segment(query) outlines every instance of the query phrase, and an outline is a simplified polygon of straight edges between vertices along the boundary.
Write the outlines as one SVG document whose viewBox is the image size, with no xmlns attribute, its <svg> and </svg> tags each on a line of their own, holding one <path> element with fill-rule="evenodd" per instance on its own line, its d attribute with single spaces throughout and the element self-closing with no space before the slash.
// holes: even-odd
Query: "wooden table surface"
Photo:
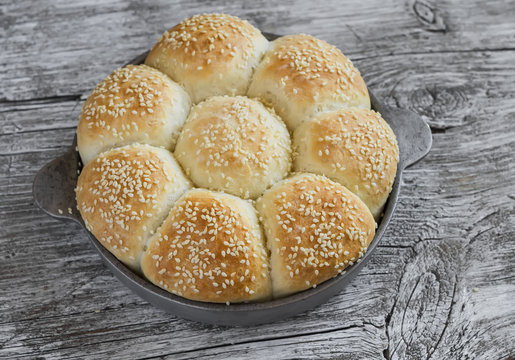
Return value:
<svg viewBox="0 0 515 360">
<path fill-rule="evenodd" d="M 0 358 L 213 358 L 472 359 L 515 359 L 515 165 L 515 2 L 474 0 L 448 1 L 416 0 L 284 1 L 279 4 L 267 0 L 226 1 L 163 1 L 142 4 L 136 1 L 4 1 L 0 3 Z M 93 87 L 114 69 L 150 47 L 165 30 L 190 14 L 221 11 L 244 17 L 264 31 L 284 34 L 307 32 L 335 44 L 357 64 L 370 88 L 390 105 L 413 110 L 429 122 L 435 140 L 429 156 L 404 172 L 402 193 L 392 223 L 367 266 L 345 290 L 322 306 L 284 321 L 250 328 L 226 328 L 193 323 L 160 311 L 134 295 L 110 274 L 78 225 L 53 220 L 35 207 L 30 188 L 36 172 L 46 163 L 64 152 L 73 139 L 81 104 Z"/>
</svg>

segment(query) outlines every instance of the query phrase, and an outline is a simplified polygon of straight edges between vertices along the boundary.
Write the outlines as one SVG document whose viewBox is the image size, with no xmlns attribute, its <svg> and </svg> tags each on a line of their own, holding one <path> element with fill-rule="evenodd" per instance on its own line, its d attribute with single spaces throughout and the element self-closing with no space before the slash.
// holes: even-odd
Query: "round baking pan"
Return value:
<svg viewBox="0 0 515 360">
<path fill-rule="evenodd" d="M 393 215 L 399 194 L 402 174 L 403 170 L 424 157 L 430 150 L 432 139 L 430 128 L 421 117 L 409 111 L 386 106 L 370 92 L 372 108 L 380 113 L 394 131 L 398 141 L 400 156 L 395 181 L 374 238 L 363 257 L 341 274 L 313 288 L 282 298 L 260 303 L 222 304 L 194 301 L 174 295 L 154 285 L 139 274 L 130 270 L 100 244 L 96 239 L 85 227 L 77 208 L 74 190 L 81 167 L 80 157 L 76 149 L 76 138 L 68 151 L 62 156 L 45 165 L 34 178 L 33 193 L 36 204 L 49 215 L 58 219 L 75 221 L 83 226 L 96 250 L 115 276 L 135 293 L 157 307 L 186 319 L 218 325 L 246 326 L 276 321 L 310 309 L 326 301 L 345 287 L 369 260 L 385 232 L 387 226 Z M 143 53 L 128 64 L 142 64 L 147 53 Z M 277 39 L 277 35 L 264 33 L 269 40 Z"/>
</svg>

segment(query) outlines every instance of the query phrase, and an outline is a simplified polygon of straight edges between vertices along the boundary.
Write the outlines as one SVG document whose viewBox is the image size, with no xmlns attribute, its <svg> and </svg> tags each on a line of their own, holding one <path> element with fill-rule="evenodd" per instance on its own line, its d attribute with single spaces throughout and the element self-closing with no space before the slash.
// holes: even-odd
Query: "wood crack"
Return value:
<svg viewBox="0 0 515 360">
<path fill-rule="evenodd" d="M 47 97 L 38 97 L 26 99 L 16 99 L 16 100 L 4 98 L 0 99 L 0 105 L 32 105 L 49 104 L 53 104 L 57 103 L 78 101 L 82 100 L 83 96 L 82 94 L 71 94 L 67 95 L 55 95 Z"/>
<path fill-rule="evenodd" d="M 450 308 L 445 321 L 444 324 L 442 331 L 432 351 L 428 353 L 426 360 L 429 360 L 437 349 L 439 345 L 450 322 L 452 313 L 453 312 L 453 308 L 456 302 L 455 301 L 455 297 L 457 288 L 458 278 L 457 280 L 457 275 L 455 275 L 455 279 L 452 296 L 451 297 Z"/>
<path fill-rule="evenodd" d="M 447 50 L 437 50 L 433 51 L 431 50 L 420 52 L 415 51 L 401 52 L 394 52 L 387 54 L 381 54 L 361 57 L 357 56 L 353 56 L 353 53 L 348 53 L 354 62 L 355 61 L 367 60 L 377 58 L 384 58 L 402 56 L 418 55 L 447 54 L 465 53 L 492 52 L 504 52 L 515 51 L 515 47 L 503 47 L 499 48 L 482 48 Z"/>
<path fill-rule="evenodd" d="M 378 248 L 382 248 L 401 249 L 410 249 L 414 251 L 415 251 L 413 245 L 392 244 L 378 244 L 377 246 Z M 417 243 L 413 244 L 416 245 L 416 244 Z M 426 240 L 428 239 L 423 239 Z"/>
<path fill-rule="evenodd" d="M 0 157 L 16 155 L 25 155 L 38 154 L 44 152 L 49 152 L 59 150 L 65 150 L 70 146 L 65 143 L 66 144 L 62 145 L 41 149 L 29 150 L 19 151 L 7 152 L 9 153 L 0 152 Z M 71 140 L 70 143 L 71 145 Z"/>
<path fill-rule="evenodd" d="M 413 254 L 409 256 L 404 265 L 404 267 L 400 277 L 397 285 L 397 289 L 395 293 L 395 297 L 394 302 L 390 310 L 387 314 L 385 318 L 385 333 L 387 340 L 387 348 L 383 350 L 383 356 L 386 360 L 390 360 L 393 354 L 390 353 L 390 337 L 389 328 L 391 320 L 399 298 L 400 287 L 401 287 L 403 276 L 406 272 L 407 267 L 409 264 L 409 260 L 416 255 L 416 251 L 412 246 L 408 246 L 413 252 Z"/>
<path fill-rule="evenodd" d="M 13 131 L 0 133 L 0 136 L 11 135 L 18 135 L 36 133 L 42 133 L 50 131 L 69 130 L 76 129 L 78 125 L 74 125 L 70 126 L 56 127 L 52 127 L 41 129 Z"/>
<path fill-rule="evenodd" d="M 265 337 L 260 339 L 249 340 L 238 342 L 221 344 L 209 346 L 195 348 L 190 350 L 175 352 L 168 353 L 157 356 L 143 357 L 138 360 L 147 360 L 156 359 L 168 356 L 185 354 L 192 353 L 200 351 L 210 350 L 227 347 L 238 345 L 243 345 L 266 342 L 269 341 L 290 339 L 293 338 L 298 338 L 315 335 L 326 334 L 342 331 L 354 328 L 361 328 L 366 325 L 370 325 L 380 329 L 383 328 L 371 322 L 364 321 L 359 324 L 355 324 L 321 331 L 315 331 L 292 335 L 278 336 Z"/>
<path fill-rule="evenodd" d="M 0 322 L 0 326 L 5 325 L 19 323 L 24 323 L 31 322 L 37 320 L 51 320 L 61 318 L 64 316 L 70 317 L 90 314 L 94 312 L 92 309 L 88 311 L 82 311 L 65 313 L 65 314 L 61 313 L 51 316 L 43 316 L 31 317 L 20 319 L 13 321 Z M 102 308 L 101 311 L 106 314 L 109 311 L 116 311 L 122 308 L 128 309 L 129 307 L 134 308 L 140 307 L 141 303 L 131 303 L 127 304 L 122 305 L 124 306 Z M 102 275 L 96 275 L 90 278 L 92 280 L 97 277 Z M 130 304 L 132 306 L 126 306 Z"/>
<path fill-rule="evenodd" d="M 447 126 L 436 126 L 428 124 L 430 125 L 431 133 L 433 134 L 437 134 L 446 133 L 448 129 L 449 130 L 455 128 L 460 126 L 451 125 Z"/>
</svg>

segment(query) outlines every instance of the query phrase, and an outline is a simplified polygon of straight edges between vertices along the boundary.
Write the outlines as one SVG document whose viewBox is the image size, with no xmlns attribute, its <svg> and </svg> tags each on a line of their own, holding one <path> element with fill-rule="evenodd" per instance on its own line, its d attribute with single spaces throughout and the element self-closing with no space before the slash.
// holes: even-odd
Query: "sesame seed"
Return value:
<svg viewBox="0 0 515 360">
<path fill-rule="evenodd" d="M 341 185 L 321 176 L 308 174 L 302 174 L 280 183 L 263 197 L 280 200 L 274 203 L 273 209 L 267 208 L 271 215 L 264 219 L 265 228 L 273 228 L 275 241 L 271 242 L 271 250 L 279 254 L 283 260 L 289 279 L 298 279 L 303 281 L 308 288 L 314 284 L 305 278 L 307 273 L 313 273 L 316 277 L 327 278 L 327 276 L 334 276 L 350 262 L 343 257 L 352 254 L 346 249 L 347 245 L 357 240 L 366 245 L 371 241 L 373 234 L 364 222 L 357 223 L 351 219 L 352 213 L 356 213 L 356 199 Z M 291 219 L 300 219 L 296 226 L 284 226 L 295 220 Z M 362 256 L 364 251 L 352 252 L 356 257 Z"/>
<path fill-rule="evenodd" d="M 169 216 L 151 241 L 150 249 L 145 256 L 159 262 L 158 269 L 175 269 L 175 276 L 167 277 L 161 288 L 166 284 L 171 288 L 182 286 L 184 296 L 196 299 L 202 296 L 201 292 L 195 291 L 201 288 L 211 288 L 210 292 L 225 300 L 234 289 L 241 289 L 240 297 L 251 299 L 255 296 L 254 284 L 256 277 L 253 269 L 263 267 L 267 269 L 267 258 L 261 242 L 259 228 L 241 213 L 241 209 L 233 204 L 233 200 L 223 195 L 205 190 L 191 190 L 175 204 Z M 253 256 L 253 254 L 264 254 L 261 256 Z M 159 254 L 169 254 L 164 257 Z M 264 279 L 268 278 L 267 271 Z"/>
<path fill-rule="evenodd" d="M 207 100 L 193 108 L 189 118 L 177 142 L 175 153 L 179 162 L 187 169 L 193 166 L 203 172 L 190 173 L 194 183 L 199 186 L 230 193 L 246 199 L 258 196 L 269 186 L 288 174 L 291 160 L 291 141 L 286 127 L 276 115 L 259 102 L 242 96 L 234 97 L 215 97 Z M 195 156 L 191 156 L 184 149 L 193 149 Z"/>
<path fill-rule="evenodd" d="M 129 65 L 123 68 L 117 69 L 99 84 L 88 97 L 82 108 L 80 122 L 86 122 L 87 128 L 97 134 L 99 129 L 105 129 L 104 133 L 97 135 L 101 138 L 113 138 L 117 140 L 124 140 L 133 130 L 138 131 L 138 126 L 134 118 L 127 116 L 127 114 L 143 116 L 154 113 L 154 107 L 171 100 L 168 94 L 171 90 L 164 94 L 161 89 L 170 89 L 166 77 L 158 71 L 145 65 Z M 149 127 L 150 122 L 145 122 Z M 155 122 L 155 126 L 161 123 Z"/>
<path fill-rule="evenodd" d="M 291 92 L 294 96 L 298 94 L 298 90 L 302 85 L 303 92 L 309 92 L 312 97 L 316 99 L 323 92 L 330 94 L 333 98 L 348 102 L 351 97 L 357 97 L 361 93 L 365 91 L 356 86 L 355 79 L 359 78 L 359 72 L 345 56 L 334 46 L 308 35 L 301 34 L 299 35 L 285 36 L 275 41 L 272 50 L 265 56 L 265 61 L 277 63 L 285 69 L 285 75 L 281 80 L 281 86 Z M 304 85 L 309 80 L 310 88 Z"/>
</svg>

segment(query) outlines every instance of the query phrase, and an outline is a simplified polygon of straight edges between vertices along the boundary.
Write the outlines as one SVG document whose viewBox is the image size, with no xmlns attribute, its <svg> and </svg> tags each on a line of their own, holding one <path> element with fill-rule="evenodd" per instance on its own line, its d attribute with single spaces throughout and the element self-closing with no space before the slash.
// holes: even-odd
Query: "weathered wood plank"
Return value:
<svg viewBox="0 0 515 360">
<path fill-rule="evenodd" d="M 22 164 L 46 161 L 47 153 L 36 153 L 44 156 L 35 159 L 27 155 L 13 155 L 13 163 L 17 164 L 23 185 L 10 182 L 6 179 L 0 180 L 1 195 L 0 200 L 0 238 L 10 240 L 0 252 L 3 261 L 0 265 L 0 288 L 7 289 L 1 293 L 0 303 L 8 307 L 8 313 L 2 312 L 0 328 L 4 329 L 6 340 L 0 352 L 5 357 L 44 354 L 64 357 L 81 356 L 90 351 L 92 356 L 146 356 L 148 352 L 165 354 L 169 352 L 171 337 L 177 352 L 191 352 L 201 344 L 215 348 L 224 344 L 230 346 L 236 337 L 246 342 L 262 341 L 255 331 L 236 329 L 220 329 L 187 322 L 153 308 L 132 294 L 111 276 L 89 244 L 84 232 L 73 224 L 55 222 L 33 207 L 30 191 L 30 173 L 38 168 Z M 305 333 L 312 337 L 321 331 L 331 331 L 354 326 L 367 313 L 365 321 L 377 323 L 379 328 L 389 304 L 383 300 L 402 266 L 400 254 L 405 249 L 385 248 L 383 255 L 374 257 L 372 264 L 378 262 L 378 267 L 370 266 L 360 274 L 360 284 L 349 287 L 346 293 L 332 300 L 328 305 L 314 310 L 315 316 L 301 315 L 302 329 L 291 327 L 289 321 L 269 326 L 275 331 L 266 332 L 266 326 L 261 334 L 279 334 L 292 337 Z M 359 304 L 354 303 L 356 298 L 362 298 Z M 39 230 L 27 232 L 27 227 Z M 220 334 L 213 337 L 213 330 Z M 127 347 L 127 340 L 133 345 Z"/>
<path fill-rule="evenodd" d="M 112 70 L 150 47 L 164 30 L 186 17 L 199 12 L 223 11 L 246 18 L 265 31 L 283 34 L 307 32 L 325 39 L 338 46 L 353 59 L 368 57 L 383 57 L 393 54 L 460 51 L 513 48 L 515 41 L 515 29 L 512 24 L 514 1 L 445 1 L 411 0 L 406 2 L 373 0 L 367 1 L 354 0 L 343 3 L 334 0 L 323 3 L 308 1 L 288 1 L 279 3 L 271 1 L 220 2 L 184 1 L 161 1 L 146 3 L 119 0 L 107 3 L 100 1 L 58 1 L 34 3 L 28 0 L 7 3 L 2 6 L 0 34 L 0 84 L 0 99 L 17 100 L 55 96 L 79 95 L 88 91 Z"/>
<path fill-rule="evenodd" d="M 513 246 L 506 248 L 503 244 L 515 235 L 513 231 L 508 229 L 508 234 L 488 234 L 483 238 L 488 240 L 483 244 L 475 243 L 473 247 L 469 247 L 458 240 L 422 243 L 415 245 L 415 254 L 406 267 L 399 286 L 399 295 L 387 319 L 389 343 L 389 357 L 394 358 L 433 358 L 437 359 L 450 358 L 475 358 L 480 354 L 486 358 L 506 358 L 514 349 L 504 345 L 511 337 L 514 329 L 513 300 L 515 293 L 513 273 L 512 257 L 515 251 Z M 470 268 L 479 267 L 486 262 L 490 265 L 480 273 L 469 274 Z M 498 270 L 507 278 L 501 278 L 494 282 L 486 282 L 486 278 L 493 278 Z M 507 250 L 512 256 L 498 255 L 499 250 Z M 494 310 L 486 306 L 498 302 L 500 307 Z M 497 265 L 499 269 L 491 269 L 492 263 Z"/>
<path fill-rule="evenodd" d="M 503 221 L 501 213 L 510 214 L 510 199 L 505 196 L 513 187 L 509 180 L 514 168 L 509 166 L 509 152 L 499 152 L 513 144 L 513 130 L 508 127 L 513 108 L 510 98 L 489 98 L 482 92 L 475 92 L 468 100 L 473 108 L 443 111 L 439 114 L 441 122 L 458 117 L 458 111 L 475 112 L 477 119 L 436 134 L 433 151 L 428 158 L 405 174 L 405 184 L 396 215 L 381 247 L 366 268 L 349 288 L 329 303 L 311 312 L 283 322 L 262 327 L 290 337 L 315 331 L 337 331 L 339 327 L 355 326 L 355 319 L 366 319 L 380 327 L 386 325 L 382 333 L 389 337 L 390 355 L 401 358 L 403 352 L 416 355 L 428 348 L 427 356 L 445 342 L 457 347 L 462 339 L 453 331 L 463 324 L 452 317 L 445 322 L 456 296 L 463 301 L 462 295 L 482 309 L 476 324 L 483 330 L 490 326 L 488 310 L 478 296 L 484 293 L 469 293 L 482 278 L 465 273 L 491 254 L 486 243 L 478 249 L 474 263 L 457 255 L 486 227 Z M 154 309 L 129 293 L 109 275 L 88 245 L 84 235 L 77 226 L 54 222 L 33 208 L 30 193 L 30 181 L 37 168 L 63 150 L 63 134 L 71 140 L 74 130 L 67 127 L 73 121 L 60 113 L 73 106 L 73 100 L 60 105 L 44 104 L 30 112 L 12 109 L 24 127 L 19 133 L 18 147 L 26 153 L 0 156 L 0 168 L 11 168 L 1 182 L 3 206 L 0 211 L 7 221 L 0 226 L 2 238 L 12 239 L 4 250 L 7 255 L 0 273 L 6 275 L 0 282 L 2 289 L 15 280 L 22 285 L 6 290 L 6 299 L 20 298 L 24 300 L 11 306 L 7 327 L 18 329 L 1 350 L 10 355 L 42 351 L 69 357 L 89 347 L 91 354 L 128 355 L 150 350 L 166 356 L 169 345 L 192 356 L 216 355 L 222 345 L 229 347 L 235 336 L 249 343 L 256 341 L 265 344 L 279 340 L 259 340 L 254 330 L 217 329 L 220 335 L 212 339 L 213 328 L 188 323 Z M 503 52 L 486 57 L 466 55 L 472 63 L 475 59 L 498 92 L 509 94 L 508 85 L 495 75 L 499 68 L 509 71 L 511 64 Z M 483 159 L 472 156 L 465 146 L 456 149 L 452 137 L 460 142 L 474 140 L 475 151 L 483 153 Z M 500 105 L 498 121 L 487 127 L 481 119 L 489 115 L 495 102 Z M 435 324 L 427 328 L 417 329 L 418 312 L 412 312 L 413 303 L 427 312 L 421 324 Z M 507 295 L 511 293 L 508 279 L 495 285 L 485 284 L 485 293 L 500 286 Z M 510 322 L 493 333 L 499 341 L 507 338 Z M 512 257 L 503 256 L 496 271 L 504 275 Z M 395 96 L 402 100 L 412 92 L 410 88 L 397 86 Z M 40 124 L 47 124 L 37 132 L 38 140 L 25 130 Z M 484 237 L 499 244 L 507 240 L 487 232 Z M 433 73 L 431 56 L 423 56 L 428 73 Z M 184 337 L 170 341 L 170 333 L 181 332 Z M 471 341 L 462 351 L 471 351 L 475 333 L 470 333 Z M 52 125 L 52 117 L 65 124 L 64 129 Z M 391 93 L 390 87 L 379 87 L 378 92 L 383 95 Z M 414 341 L 404 343 L 405 333 L 413 333 Z M 506 175 L 507 181 L 498 181 L 491 173 Z M 489 216 L 489 211 L 497 206 L 505 210 Z M 40 303 L 31 302 L 34 293 L 45 300 Z M 454 61 L 465 55 L 447 54 L 447 58 Z M 192 351 L 206 342 L 211 349 Z M 241 346 L 228 351 L 235 356 L 240 354 Z M 412 55 L 408 63 L 420 61 L 420 55 Z M 446 257 L 449 265 L 440 269 L 440 261 Z M 34 288 L 33 274 L 37 274 L 39 287 Z M 367 64 L 371 69 L 379 67 L 380 62 Z M 28 226 L 42 231 L 27 233 Z M 453 74 L 457 78 L 460 67 L 455 67 Z M 461 227 L 465 215 L 468 219 L 465 228 Z M 490 165 L 489 172 L 477 170 Z M 291 321 L 302 324 L 292 328 Z M 40 120 L 34 120 L 34 114 L 40 114 Z M 38 262 L 30 261 L 36 257 L 43 259 Z M 383 72 L 376 70 L 377 79 Z M 482 190 L 491 197 L 485 199 Z M 425 294 L 423 285 L 430 287 Z M 17 181 L 10 181 L 15 173 Z M 455 199 L 457 191 L 462 199 Z M 15 216 L 19 221 L 10 223 Z M 44 147 L 52 150 L 40 152 Z"/>
<path fill-rule="evenodd" d="M 186 2 L 143 4 L 119 1 L 107 5 L 96 1 L 37 5 L 24 1 L 0 5 L 0 65 L 0 218 L 0 358 L 44 356 L 50 358 L 257 358 L 334 358 L 363 358 L 506 359 L 515 357 L 512 335 L 515 331 L 515 193 L 513 155 L 515 148 L 515 84 L 506 80 L 515 75 L 515 30 L 508 18 L 515 5 L 514 1 L 433 3 L 419 0 L 384 4 L 374 0 L 369 2 L 353 1 L 344 7 L 332 1 L 325 6 L 309 1 L 285 2 L 278 6 L 269 2 Z M 223 328 L 191 323 L 151 307 L 117 282 L 103 265 L 78 225 L 53 221 L 34 207 L 30 189 L 34 173 L 45 163 L 65 151 L 71 141 L 84 94 L 115 67 L 147 47 L 161 31 L 183 17 L 200 11 L 221 10 L 248 18 L 264 30 L 281 33 L 309 32 L 335 43 L 352 56 L 374 92 L 391 104 L 413 110 L 428 120 L 434 131 L 434 146 L 428 157 L 404 173 L 403 188 L 394 220 L 369 264 L 343 292 L 313 311 L 276 323 L 250 328 Z"/>
<path fill-rule="evenodd" d="M 1 104 L 0 111 L 0 136 L 16 134 L 27 132 L 33 132 L 64 128 L 75 128 L 83 99 L 74 96 L 70 97 L 65 96 L 38 100 L 33 100 L 13 102 L 5 102 Z"/>
<path fill-rule="evenodd" d="M 259 341 L 280 336 L 296 336 L 303 333 L 313 334 L 323 331 L 355 326 L 356 320 L 371 307 L 375 310 L 367 314 L 368 321 L 381 323 L 381 311 L 377 304 L 388 291 L 388 280 L 395 272 L 395 260 L 401 250 L 385 249 L 381 263 L 382 274 L 370 273 L 370 269 L 360 275 L 366 284 L 368 279 L 374 283 L 349 288 L 337 301 L 333 298 L 329 306 L 316 309 L 314 317 L 301 316 L 302 329 L 292 327 L 288 321 L 268 326 L 272 331 L 266 331 L 266 326 L 259 332 L 236 329 L 223 329 L 190 323 L 160 312 L 137 298 L 110 276 L 88 244 L 83 233 L 64 229 L 60 224 L 55 230 L 40 223 L 40 227 L 61 235 L 55 240 L 63 243 L 58 250 L 52 240 L 35 235 L 27 239 L 19 239 L 25 244 L 33 244 L 35 239 L 40 239 L 41 244 L 31 246 L 31 252 L 41 255 L 41 260 L 31 265 L 32 254 L 13 253 L 6 263 L 20 285 L 13 289 L 8 289 L 4 296 L 11 298 L 16 297 L 29 298 L 36 293 L 42 302 L 23 301 L 10 307 L 8 323 L 15 326 L 14 336 L 0 351 L 5 356 L 17 354 L 39 353 L 58 354 L 67 358 L 72 355 L 88 351 L 120 356 L 124 354 L 145 357 L 149 352 L 166 354 L 172 344 L 176 352 L 192 351 L 201 345 L 211 347 L 234 343 L 235 339 L 245 342 Z M 38 282 L 30 281 L 41 267 L 47 269 L 46 273 L 37 276 Z M 13 279 L 8 275 L 0 284 L 3 289 Z M 365 300 L 357 305 L 353 299 L 364 296 Z M 126 341 L 132 344 L 128 349 Z"/>
<path fill-rule="evenodd" d="M 166 359 L 213 359 L 220 358 L 243 359 L 262 359 L 266 358 L 281 359 L 339 358 L 344 354 L 346 359 L 378 359 L 382 357 L 382 341 L 386 340 L 383 330 L 371 324 L 364 324 L 360 326 L 354 326 L 329 332 L 320 332 L 315 334 L 303 335 L 293 338 L 281 338 L 270 341 L 263 341 L 232 345 L 202 350 L 193 353 L 167 354 L 162 358 Z"/>
</svg>

